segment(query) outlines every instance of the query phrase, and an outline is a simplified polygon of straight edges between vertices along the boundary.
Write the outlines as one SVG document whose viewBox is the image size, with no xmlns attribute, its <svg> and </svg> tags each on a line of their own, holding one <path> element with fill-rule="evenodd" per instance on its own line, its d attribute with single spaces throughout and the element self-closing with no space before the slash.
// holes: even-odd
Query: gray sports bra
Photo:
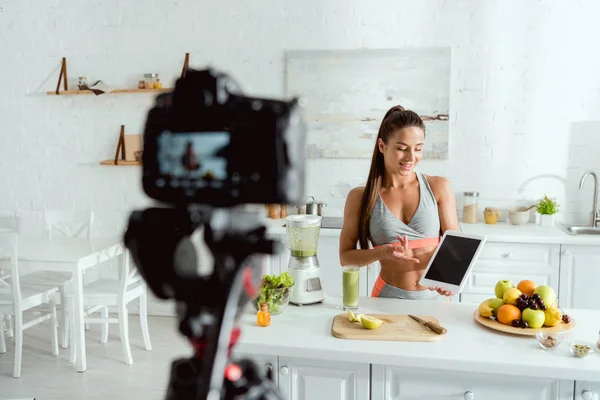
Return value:
<svg viewBox="0 0 600 400">
<path fill-rule="evenodd" d="M 373 246 L 377 246 L 394 242 L 398 242 L 398 235 L 407 236 L 408 240 L 417 240 L 427 238 L 439 238 L 440 234 L 440 225 L 437 202 L 429 184 L 426 178 L 421 173 L 415 172 L 419 183 L 420 200 L 416 211 L 414 215 L 407 225 L 391 212 L 382 200 L 380 195 L 378 195 L 369 221 L 370 239 Z"/>
</svg>

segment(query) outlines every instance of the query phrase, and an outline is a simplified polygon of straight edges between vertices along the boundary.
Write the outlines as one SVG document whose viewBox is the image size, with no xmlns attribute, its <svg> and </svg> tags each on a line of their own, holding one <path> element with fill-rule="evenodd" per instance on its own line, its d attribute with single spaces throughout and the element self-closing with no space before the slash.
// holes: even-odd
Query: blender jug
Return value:
<svg viewBox="0 0 600 400">
<path fill-rule="evenodd" d="M 304 215 L 291 215 L 286 218 L 286 226 L 290 252 L 293 257 L 309 257 L 316 256 L 320 231 L 322 216 L 314 215 L 302 214 Z"/>
</svg>

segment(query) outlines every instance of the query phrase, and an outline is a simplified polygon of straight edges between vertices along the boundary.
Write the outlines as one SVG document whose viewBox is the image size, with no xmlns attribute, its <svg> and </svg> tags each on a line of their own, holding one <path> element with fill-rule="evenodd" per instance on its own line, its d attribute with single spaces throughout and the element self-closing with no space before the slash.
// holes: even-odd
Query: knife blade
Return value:
<svg viewBox="0 0 600 400">
<path fill-rule="evenodd" d="M 447 333 L 447 329 L 439 325 L 432 322 L 426 321 L 420 318 L 413 315 L 408 316 L 428 328 L 434 332 L 441 335 Z"/>
</svg>

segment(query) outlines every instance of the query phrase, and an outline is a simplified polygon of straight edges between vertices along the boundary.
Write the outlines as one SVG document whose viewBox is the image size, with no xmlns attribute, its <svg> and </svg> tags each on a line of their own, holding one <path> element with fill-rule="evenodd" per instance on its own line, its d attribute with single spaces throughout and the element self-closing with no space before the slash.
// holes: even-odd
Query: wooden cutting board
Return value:
<svg viewBox="0 0 600 400">
<path fill-rule="evenodd" d="M 345 312 L 334 317 L 332 325 L 332 336 L 344 339 L 365 340 L 400 341 L 427 342 L 438 341 L 442 339 L 444 335 L 439 335 L 424 326 L 411 318 L 407 315 L 387 314 L 367 314 L 367 315 L 384 320 L 383 324 L 377 329 L 371 330 L 364 328 L 360 322 L 349 322 Z M 439 324 L 437 319 L 429 316 L 415 315 L 421 319 Z"/>
</svg>

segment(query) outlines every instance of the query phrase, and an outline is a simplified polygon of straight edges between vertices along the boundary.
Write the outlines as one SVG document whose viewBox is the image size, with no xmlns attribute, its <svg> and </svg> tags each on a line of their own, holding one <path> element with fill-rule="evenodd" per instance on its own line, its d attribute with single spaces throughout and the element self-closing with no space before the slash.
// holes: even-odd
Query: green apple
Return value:
<svg viewBox="0 0 600 400">
<path fill-rule="evenodd" d="M 533 310 L 529 308 L 525 308 L 522 313 L 522 320 L 528 323 L 528 327 L 536 329 L 542 327 L 545 321 L 545 315 L 544 311 L 540 310 Z"/>
<path fill-rule="evenodd" d="M 513 283 L 509 280 L 501 280 L 499 281 L 498 281 L 495 287 L 495 294 L 497 298 L 502 299 L 503 297 L 504 293 L 507 289 L 514 288 L 514 287 Z"/>
<path fill-rule="evenodd" d="M 505 301 L 503 299 L 499 298 L 494 298 L 490 300 L 489 305 L 493 310 L 493 315 L 496 316 L 497 314 L 498 309 L 503 305 L 505 304 Z"/>
<path fill-rule="evenodd" d="M 534 294 L 536 294 L 537 293 L 546 306 L 546 307 L 550 307 L 554 305 L 556 302 L 556 294 L 552 287 L 545 285 L 540 285 L 542 286 L 537 286 L 535 290 L 534 289 Z"/>
</svg>

